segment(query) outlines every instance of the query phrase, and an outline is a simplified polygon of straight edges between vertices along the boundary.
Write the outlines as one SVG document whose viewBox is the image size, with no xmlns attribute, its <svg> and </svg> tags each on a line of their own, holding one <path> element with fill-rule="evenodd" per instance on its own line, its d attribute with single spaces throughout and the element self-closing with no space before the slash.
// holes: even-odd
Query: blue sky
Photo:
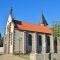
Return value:
<svg viewBox="0 0 60 60">
<path fill-rule="evenodd" d="M 13 17 L 18 20 L 29 22 L 37 24 L 39 22 L 42 11 L 50 27 L 51 25 L 52 27 L 52 21 L 56 20 L 60 20 L 60 0 L 0 0 L 0 32 L 3 36 L 4 34 L 4 30 L 7 20 L 11 6 L 13 7 Z"/>
</svg>

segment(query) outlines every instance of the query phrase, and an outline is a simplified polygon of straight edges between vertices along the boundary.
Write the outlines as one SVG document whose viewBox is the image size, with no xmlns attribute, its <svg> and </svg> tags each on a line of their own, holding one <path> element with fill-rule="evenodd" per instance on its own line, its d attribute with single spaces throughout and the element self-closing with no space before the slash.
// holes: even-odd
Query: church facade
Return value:
<svg viewBox="0 0 60 60">
<path fill-rule="evenodd" d="M 54 44 L 52 32 L 51 28 L 49 27 L 47 22 L 43 14 L 41 15 L 41 19 L 39 24 L 34 24 L 26 22 L 19 21 L 14 19 L 12 15 L 12 10 L 11 10 L 9 15 L 5 29 L 4 40 L 4 53 L 13 53 L 11 54 L 18 53 L 24 53 L 22 54 L 27 53 L 39 53 L 37 54 L 41 53 L 40 54 L 48 53 L 46 54 L 51 53 L 55 53 L 53 52 L 58 53 L 59 52 L 57 44 L 56 43 L 58 42 L 55 42 L 55 47 L 56 47 L 54 50 Z"/>
</svg>

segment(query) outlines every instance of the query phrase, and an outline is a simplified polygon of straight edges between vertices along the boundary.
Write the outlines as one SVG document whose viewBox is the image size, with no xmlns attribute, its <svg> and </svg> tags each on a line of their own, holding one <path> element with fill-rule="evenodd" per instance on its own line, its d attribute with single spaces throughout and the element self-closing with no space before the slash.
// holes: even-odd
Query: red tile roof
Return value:
<svg viewBox="0 0 60 60">
<path fill-rule="evenodd" d="M 24 30 L 37 32 L 46 33 L 52 34 L 52 31 L 50 27 L 41 25 L 35 24 L 24 22 L 19 21 L 15 21 L 15 24 L 16 28 L 21 29 L 19 30 Z"/>
</svg>

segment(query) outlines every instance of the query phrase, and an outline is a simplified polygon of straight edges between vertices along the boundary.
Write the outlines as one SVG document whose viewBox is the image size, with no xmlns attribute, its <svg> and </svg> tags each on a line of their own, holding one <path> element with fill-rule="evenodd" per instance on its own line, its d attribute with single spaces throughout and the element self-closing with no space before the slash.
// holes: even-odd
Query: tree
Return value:
<svg viewBox="0 0 60 60">
<path fill-rule="evenodd" d="M 59 37 L 60 35 L 60 21 L 54 21 L 53 24 L 52 29 L 54 38 L 55 37 Z"/>
<path fill-rule="evenodd" d="M 0 35 L 0 47 L 4 46 L 3 45 L 3 37 L 1 36 L 1 32 Z"/>
<path fill-rule="evenodd" d="M 54 39 L 55 40 L 57 40 L 58 47 L 57 47 L 60 52 L 60 21 L 54 21 L 53 24 L 52 28 Z"/>
</svg>

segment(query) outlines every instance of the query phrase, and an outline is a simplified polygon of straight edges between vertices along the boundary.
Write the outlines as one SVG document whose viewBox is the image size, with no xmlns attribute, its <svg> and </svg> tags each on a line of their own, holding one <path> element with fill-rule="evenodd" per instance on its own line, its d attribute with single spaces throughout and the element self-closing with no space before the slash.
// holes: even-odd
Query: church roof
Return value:
<svg viewBox="0 0 60 60">
<path fill-rule="evenodd" d="M 30 23 L 26 22 L 19 21 L 15 20 L 13 20 L 14 24 L 15 24 L 15 28 L 18 28 L 20 30 L 30 31 L 37 32 L 45 33 L 52 34 L 51 28 L 47 26 L 35 24 Z"/>
<path fill-rule="evenodd" d="M 48 24 L 43 14 L 41 14 L 41 18 L 39 24 L 41 24 L 48 25 Z"/>
</svg>

